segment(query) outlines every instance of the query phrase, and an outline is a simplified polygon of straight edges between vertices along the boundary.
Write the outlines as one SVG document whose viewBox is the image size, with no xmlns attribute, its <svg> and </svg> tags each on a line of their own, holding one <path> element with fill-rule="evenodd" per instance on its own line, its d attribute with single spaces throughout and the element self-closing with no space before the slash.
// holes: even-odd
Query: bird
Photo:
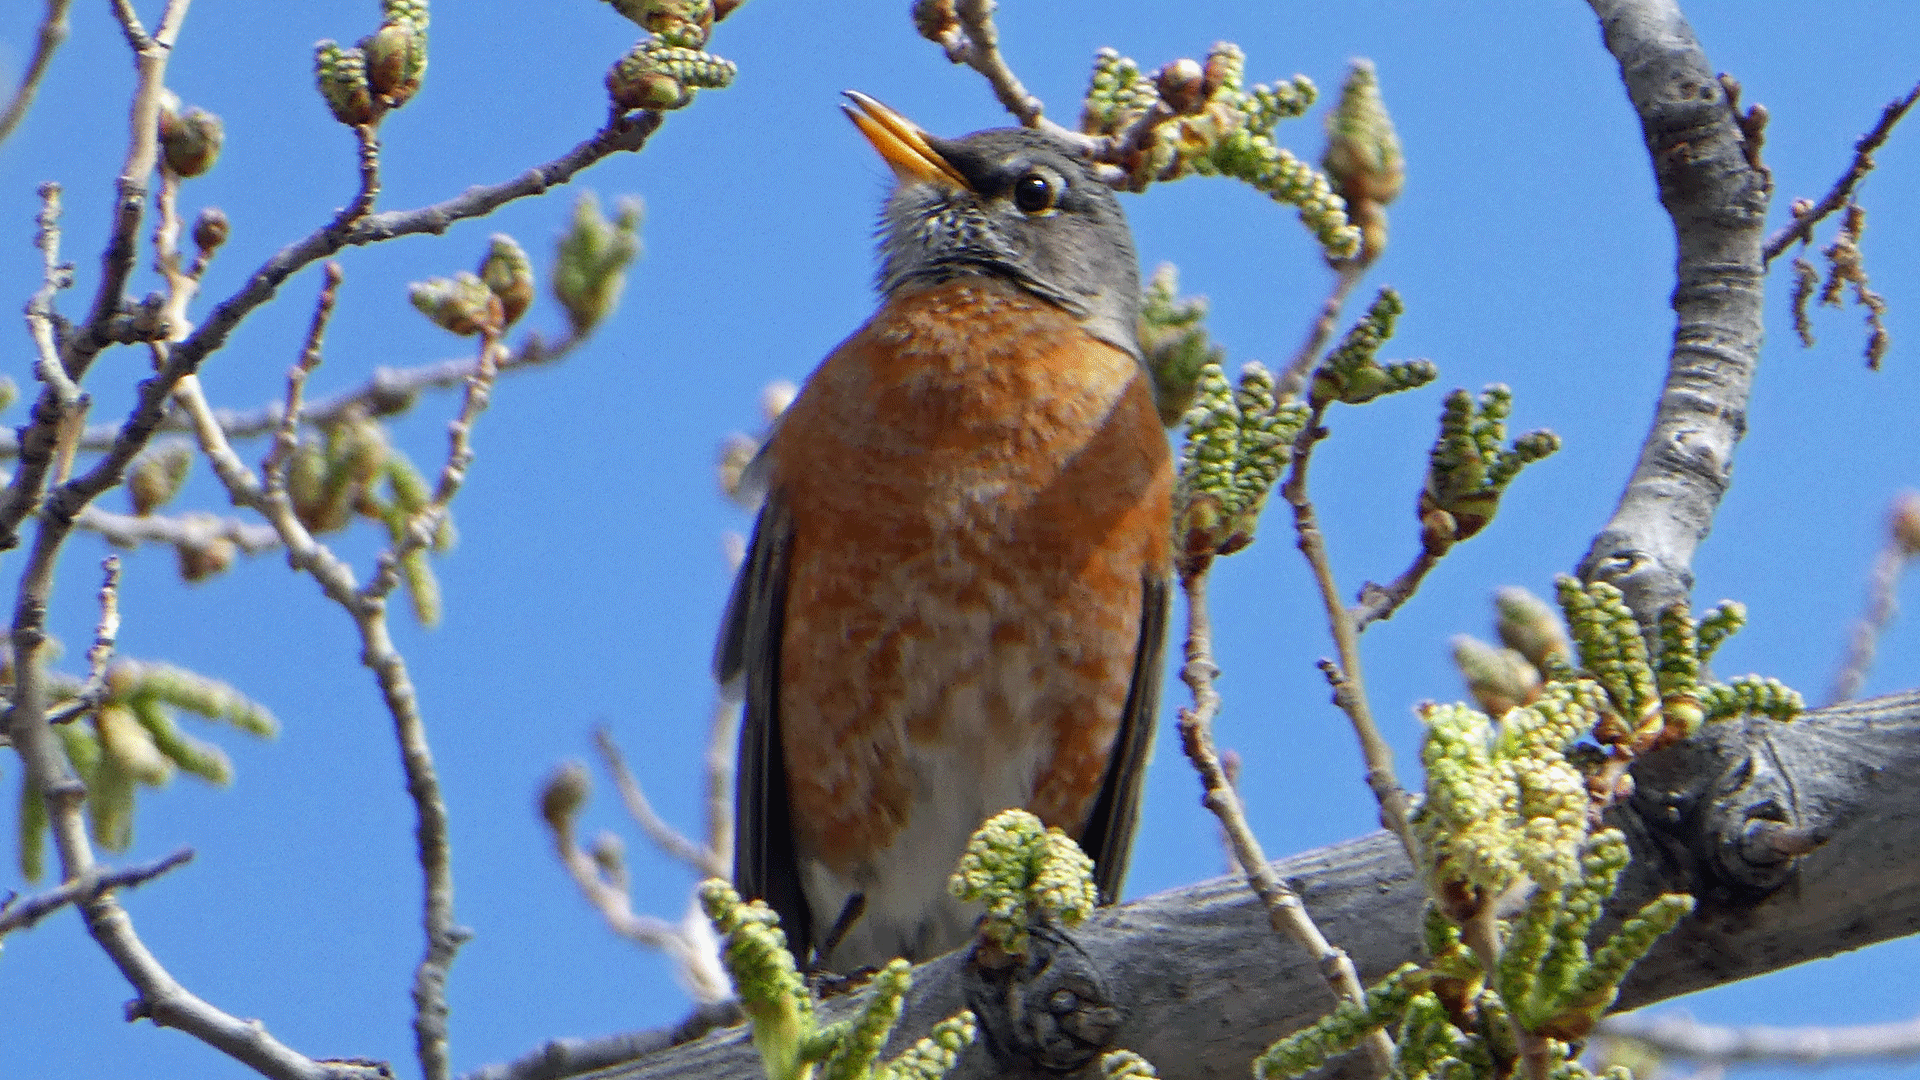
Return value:
<svg viewBox="0 0 1920 1080">
<path fill-rule="evenodd" d="M 736 786 L 735 888 L 776 911 L 795 955 L 814 972 L 849 972 L 946 953 L 970 941 L 979 915 L 948 894 L 947 883 L 973 831 L 994 814 L 1019 806 L 1075 838 L 1091 857 L 1100 904 L 1115 903 L 1126 871 L 1157 714 L 1171 576 L 1172 459 L 1137 336 L 1142 287 L 1130 231 L 1117 199 L 1071 142 L 1041 131 L 1006 127 L 943 140 L 872 98 L 849 90 L 843 110 L 891 169 L 895 183 L 880 215 L 876 314 L 824 358 L 774 424 L 748 474 L 765 493 L 716 643 L 716 677 L 743 703 Z"/>
</svg>

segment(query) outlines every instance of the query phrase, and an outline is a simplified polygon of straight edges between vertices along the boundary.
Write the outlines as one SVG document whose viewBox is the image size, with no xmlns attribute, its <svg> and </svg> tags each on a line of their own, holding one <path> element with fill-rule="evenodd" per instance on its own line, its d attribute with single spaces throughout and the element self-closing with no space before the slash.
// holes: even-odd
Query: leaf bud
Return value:
<svg viewBox="0 0 1920 1080">
<path fill-rule="evenodd" d="M 159 139 L 166 167 L 181 178 L 197 177 L 208 171 L 217 161 L 224 139 L 223 124 L 216 115 L 196 107 L 180 115 L 169 108 L 162 108 L 159 122 Z"/>
<path fill-rule="evenodd" d="M 481 264 L 478 277 L 501 302 L 505 325 L 512 325 L 522 316 L 531 303 L 535 293 L 534 272 L 526 252 L 512 237 L 505 234 L 493 234 L 488 252 Z"/>
</svg>

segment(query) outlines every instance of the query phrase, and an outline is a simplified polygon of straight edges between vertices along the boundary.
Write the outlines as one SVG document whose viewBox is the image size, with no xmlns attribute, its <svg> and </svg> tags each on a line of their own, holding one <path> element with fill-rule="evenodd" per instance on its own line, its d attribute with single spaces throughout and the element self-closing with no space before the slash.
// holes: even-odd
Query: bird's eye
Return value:
<svg viewBox="0 0 1920 1080">
<path fill-rule="evenodd" d="M 1058 195 L 1055 182 L 1045 174 L 1036 171 L 1025 173 L 1015 184 L 1013 190 L 1013 201 L 1018 209 L 1028 215 L 1041 214 L 1054 208 Z"/>
</svg>

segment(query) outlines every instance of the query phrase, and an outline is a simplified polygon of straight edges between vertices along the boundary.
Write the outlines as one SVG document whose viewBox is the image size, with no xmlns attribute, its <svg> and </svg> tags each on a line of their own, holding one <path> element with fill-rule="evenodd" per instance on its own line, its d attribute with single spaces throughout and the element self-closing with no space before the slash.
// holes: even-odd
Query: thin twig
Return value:
<svg viewBox="0 0 1920 1080">
<path fill-rule="evenodd" d="M 78 381 L 107 342 L 101 330 L 124 306 L 127 283 L 134 267 L 137 253 L 136 238 L 147 200 L 148 184 L 158 162 L 158 124 L 167 64 L 191 0 L 169 0 L 156 31 L 148 36 L 128 0 L 115 0 L 114 11 L 134 53 L 137 80 L 130 111 L 129 149 L 116 185 L 117 199 L 113 226 L 104 252 L 102 273 L 87 322 L 66 338 L 61 359 L 69 375 Z"/>
<path fill-rule="evenodd" d="M 736 828 L 734 790 L 739 730 L 742 717 L 741 703 L 727 701 L 722 698 L 715 701 L 705 765 L 706 777 L 707 842 L 719 868 L 714 876 L 731 877 Z"/>
<path fill-rule="evenodd" d="M 989 0 L 920 0 L 914 7 L 915 22 L 924 36 L 941 46 L 950 62 L 969 66 L 984 77 L 1003 106 L 1025 127 L 1054 129 L 1060 126 L 1043 119 L 1044 104 L 1026 89 L 998 50 L 998 33 L 992 19 L 995 3 Z"/>
<path fill-rule="evenodd" d="M 0 497 L 0 550 L 17 545 L 19 524 L 38 504 L 59 449 L 62 432 L 70 430 L 69 418 L 80 408 L 81 393 L 62 365 L 56 330 L 58 317 L 53 305 L 56 294 L 73 284 L 72 266 L 60 260 L 62 189 L 57 183 L 47 182 L 37 189 L 42 203 L 37 218 L 36 246 L 42 251 L 43 281 L 26 308 L 28 328 L 36 347 L 34 371 L 43 388 L 34 405 L 31 420 L 18 434 L 20 463 Z"/>
<path fill-rule="evenodd" d="M 633 910 L 629 884 L 616 840 L 611 839 L 596 853 L 581 849 L 569 822 L 551 828 L 556 854 L 585 899 L 593 905 L 614 932 L 637 945 L 666 953 L 673 963 L 675 975 L 696 999 L 706 1003 L 724 1000 L 732 994 L 731 984 L 720 964 L 718 943 L 700 905 L 693 903 L 679 924 Z"/>
<path fill-rule="evenodd" d="M 120 617 L 117 600 L 121 568 L 118 556 L 108 556 L 102 563 L 103 583 L 99 592 L 100 617 L 97 623 L 94 641 L 88 652 L 88 675 L 75 696 L 50 715 L 48 722 L 55 725 L 67 723 L 91 712 L 104 701 L 107 693 L 108 667 L 113 655 L 120 625 Z"/>
<path fill-rule="evenodd" d="M 460 411 L 449 425 L 449 452 L 430 502 L 411 515 L 393 546 L 379 557 L 377 570 L 361 591 L 368 600 L 383 600 L 401 580 L 400 568 L 406 559 L 429 546 L 447 517 L 449 504 L 462 485 L 474 456 L 471 446 L 471 429 L 481 412 L 487 409 L 500 362 L 506 353 L 496 331 L 483 331 L 480 337 L 480 354 L 472 374 L 468 377 Z"/>
<path fill-rule="evenodd" d="M 227 336 L 250 311 L 267 301 L 290 275 L 347 247 L 369 244 L 420 233 L 442 233 L 456 221 L 485 215 L 514 200 L 540 194 L 571 179 L 586 168 L 615 153 L 639 151 L 662 122 L 662 113 L 641 111 L 620 117 L 562 156 L 498 184 L 472 187 L 446 201 L 410 210 L 368 214 L 343 227 L 325 226 L 269 258 L 238 291 L 215 307 L 198 329 L 174 351 L 173 363 L 192 371 L 202 358 L 223 345 Z"/>
<path fill-rule="evenodd" d="M 86 877 L 70 880 L 55 888 L 21 900 L 13 900 L 0 905 L 0 936 L 30 927 L 49 914 L 69 904 L 84 904 L 111 890 L 138 886 L 192 860 L 195 854 L 191 848 L 182 848 L 159 860 L 111 871 L 96 866 L 94 873 Z"/>
<path fill-rule="evenodd" d="M 1180 710 L 1178 728 L 1185 753 L 1199 772 L 1203 788 L 1203 804 L 1218 817 L 1234 856 L 1245 873 L 1250 887 L 1266 907 L 1270 926 L 1306 950 L 1337 997 L 1357 1004 L 1364 1001 L 1364 990 L 1350 956 L 1327 940 L 1296 893 L 1275 876 L 1245 816 L 1244 808 L 1212 739 L 1212 723 L 1222 701 L 1213 683 L 1218 671 L 1212 656 L 1210 616 L 1206 598 L 1207 572 L 1204 568 L 1181 576 L 1188 609 L 1188 628 L 1181 677 L 1193 694 L 1194 706 Z M 1389 1075 L 1393 1064 L 1393 1043 L 1383 1029 L 1366 1039 L 1367 1053 L 1379 1076 Z"/>
<path fill-rule="evenodd" d="M 593 731 L 596 746 L 629 814 L 658 849 L 669 856 L 685 864 L 703 877 L 730 877 L 731 845 L 723 852 L 695 842 L 659 817 L 606 729 L 600 726 Z"/>
<path fill-rule="evenodd" d="M 364 383 L 303 406 L 299 422 L 323 427 L 349 414 L 377 418 L 398 415 L 412 408 L 423 391 L 461 386 L 477 369 L 477 361 L 469 355 L 403 368 L 377 367 Z M 283 403 L 277 400 L 252 410 L 213 409 L 214 421 L 232 442 L 274 434 L 283 421 Z M 501 376 L 560 361 L 586 340 L 570 333 L 551 343 L 531 334 L 512 354 L 497 365 Z M 97 424 L 88 426 L 77 445 L 80 451 L 100 452 L 111 448 L 120 429 L 114 424 Z M 193 419 L 176 409 L 168 409 L 156 426 L 156 432 L 191 431 L 197 427 Z M 17 455 L 19 445 L 12 430 L 0 430 L 0 461 Z"/>
<path fill-rule="evenodd" d="M 202 547 L 215 540 L 226 540 L 246 554 L 258 555 L 281 547 L 280 537 L 271 527 L 206 513 L 192 512 L 176 516 L 157 514 L 135 515 L 106 511 L 97 506 L 88 506 L 76 520 L 74 528 L 98 534 L 110 544 L 124 548 L 134 548 L 145 544 L 164 545 L 178 549 Z"/>
<path fill-rule="evenodd" d="M 1900 577 L 1920 552 L 1920 492 L 1907 492 L 1896 499 L 1889 511 L 1889 538 L 1876 557 L 1869 577 L 1867 605 L 1850 633 L 1848 650 L 1837 672 L 1828 705 L 1851 700 L 1859 694 L 1874 660 L 1879 637 L 1891 623 L 1897 609 L 1897 593 Z"/>
<path fill-rule="evenodd" d="M 67 38 L 70 30 L 67 13 L 71 0 L 47 0 L 45 13 L 36 37 L 35 50 L 26 67 L 15 91 L 4 111 L 0 111 L 0 144 L 4 142 L 16 129 L 27 113 L 54 54 Z"/>
<path fill-rule="evenodd" d="M 178 388 L 196 418 L 200 443 L 235 503 L 258 509 L 273 525 L 288 550 L 290 564 L 313 577 L 327 597 L 342 606 L 353 619 L 362 641 L 361 660 L 374 674 L 394 724 L 408 790 L 416 808 L 416 846 L 423 873 L 423 925 L 427 943 L 413 982 L 415 1046 L 426 1080 L 445 1080 L 450 1074 L 446 1020 L 445 982 L 454 954 L 471 933 L 454 923 L 447 815 L 417 699 L 403 656 L 394 647 L 386 622 L 385 594 L 369 594 L 357 587 L 352 568 L 315 539 L 297 517 L 286 487 L 285 466 L 297 443 L 297 423 L 305 381 L 320 360 L 320 345 L 341 279 L 338 265 L 330 263 L 301 358 L 289 373 L 285 418 L 263 465 L 264 485 L 238 458 L 206 408 L 191 404 L 201 394 L 197 379 Z"/>
<path fill-rule="evenodd" d="M 1335 265 L 1336 275 L 1331 289 L 1303 344 L 1275 382 L 1275 395 L 1278 400 L 1303 397 L 1307 379 L 1319 360 L 1321 353 L 1336 329 L 1346 300 L 1365 273 L 1365 268 L 1356 260 L 1344 260 Z"/>
<path fill-rule="evenodd" d="M 1677 1058 L 1715 1066 L 1752 1063 L 1830 1066 L 1845 1062 L 1888 1061 L 1920 1057 L 1920 1018 L 1879 1024 L 1795 1027 L 1731 1027 L 1706 1024 L 1684 1015 L 1649 1016 L 1636 1014 L 1604 1018 L 1598 1033 L 1609 1038 L 1630 1039 L 1647 1045 L 1664 1058 Z"/>
<path fill-rule="evenodd" d="M 341 211 L 330 228 L 341 229 L 364 217 L 372 208 L 381 190 L 380 171 L 380 145 L 375 122 L 353 126 L 357 142 L 360 185 L 355 197 L 349 205 Z"/>
<path fill-rule="evenodd" d="M 639 150 L 662 120 L 659 113 L 643 112 L 622 117 L 565 156 L 496 186 L 471 188 L 452 200 L 411 211 L 369 215 L 343 230 L 322 229 L 270 258 L 239 291 L 221 303 L 193 333 L 169 350 L 166 366 L 155 377 L 141 382 L 133 412 L 117 432 L 107 453 L 87 475 L 74 482 L 68 499 L 76 504 L 121 481 L 126 467 L 160 425 L 170 393 L 183 377 L 196 371 L 204 357 L 224 344 L 226 337 L 244 317 L 271 297 L 290 274 L 347 246 L 371 243 L 421 232 L 442 232 L 454 221 L 491 212 L 507 202 L 543 192 L 614 152 Z M 15 490 L 31 491 L 21 485 L 31 458 L 23 452 L 23 465 L 0 508 L 0 551 L 18 542 L 13 529 L 25 512 L 14 503 L 32 501 L 15 497 Z M 39 407 L 26 446 L 39 447 Z M 78 513 L 71 505 L 64 512 Z"/>
<path fill-rule="evenodd" d="M 1355 633 L 1363 632 L 1371 623 L 1388 619 L 1415 594 L 1425 575 L 1438 565 L 1441 556 L 1423 546 L 1411 565 L 1385 587 L 1370 581 L 1363 585 L 1358 602 L 1349 612 Z"/>
<path fill-rule="evenodd" d="M 1321 662 L 1334 691 L 1335 703 L 1347 714 L 1355 730 L 1366 765 L 1366 780 L 1380 807 L 1382 824 L 1400 839 L 1415 867 L 1422 865 L 1410 824 L 1410 800 L 1396 778 L 1392 750 L 1373 720 L 1365 694 L 1356 629 L 1352 615 L 1341 600 L 1314 509 L 1307 492 L 1307 476 L 1313 448 L 1324 435 L 1324 406 L 1315 409 L 1295 442 L 1292 464 L 1280 492 L 1293 509 L 1297 543 L 1315 578 L 1339 660 Z"/>
<path fill-rule="evenodd" d="M 48 496 L 21 576 L 11 634 L 14 654 L 14 699 L 6 717 L 9 736 L 26 767 L 28 790 L 43 800 L 64 883 L 87 880 L 100 872 L 80 813 L 86 790 L 71 774 L 48 724 L 49 685 L 45 623 L 54 567 L 78 516 L 95 497 L 120 478 L 126 464 L 151 436 L 151 425 L 139 425 L 139 411 L 123 431 L 107 461 Z M 239 1020 L 190 993 L 165 970 L 135 933 L 131 919 L 109 891 L 79 904 L 89 932 L 137 992 L 127 1016 L 181 1029 L 270 1078 L 296 1080 L 370 1075 L 370 1069 L 314 1062 L 273 1039 L 259 1022 Z M 154 167 L 157 105 L 167 59 L 188 5 L 186 0 L 169 0 L 156 35 L 148 37 L 125 0 L 117 0 L 114 8 L 135 51 L 137 77 L 128 163 L 120 178 L 114 228 L 106 252 L 101 286 L 88 327 L 98 326 L 115 310 L 133 261 L 133 238 L 145 199 L 145 180 Z M 92 355 L 85 329 L 67 336 L 60 365 L 69 379 L 79 379 Z M 174 380 L 162 376 L 143 386 L 143 404 L 151 406 L 171 390 Z M 0 541 L 11 546 L 20 517 L 0 517 Z M 63 415 L 36 412 L 34 427 L 57 428 Z M 9 494 L 8 513 L 23 512 Z M 54 395 L 51 382 L 41 401 Z"/>
<path fill-rule="evenodd" d="M 1856 142 L 1854 156 L 1847 170 L 1819 202 L 1804 206 L 1796 201 L 1792 222 L 1767 237 L 1762 248 L 1763 265 L 1768 264 L 1795 242 L 1811 242 L 1813 226 L 1849 203 L 1855 188 L 1875 166 L 1872 155 L 1889 137 L 1894 127 L 1920 99 L 1920 83 L 1902 97 L 1885 106 L 1878 123 Z"/>
</svg>

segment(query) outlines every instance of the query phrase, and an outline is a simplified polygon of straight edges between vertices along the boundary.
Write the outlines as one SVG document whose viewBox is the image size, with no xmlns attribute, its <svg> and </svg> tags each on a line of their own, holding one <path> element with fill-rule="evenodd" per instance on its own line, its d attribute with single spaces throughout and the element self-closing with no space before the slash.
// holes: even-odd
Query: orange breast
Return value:
<svg viewBox="0 0 1920 1080">
<path fill-rule="evenodd" d="M 1004 282 L 969 277 L 902 297 L 833 352 L 810 379 L 773 438 L 771 480 L 792 515 L 794 533 L 782 647 L 780 710 L 798 852 L 843 873 L 866 852 L 886 847 L 907 824 L 928 785 L 1000 784 L 1047 822 L 1077 835 L 1091 812 L 1128 691 L 1139 632 L 1143 573 L 1168 574 L 1171 456 L 1144 377 L 1129 354 L 1086 336 L 1070 316 Z M 913 744 L 945 747 L 944 759 L 978 763 L 976 775 L 915 776 Z"/>
</svg>

